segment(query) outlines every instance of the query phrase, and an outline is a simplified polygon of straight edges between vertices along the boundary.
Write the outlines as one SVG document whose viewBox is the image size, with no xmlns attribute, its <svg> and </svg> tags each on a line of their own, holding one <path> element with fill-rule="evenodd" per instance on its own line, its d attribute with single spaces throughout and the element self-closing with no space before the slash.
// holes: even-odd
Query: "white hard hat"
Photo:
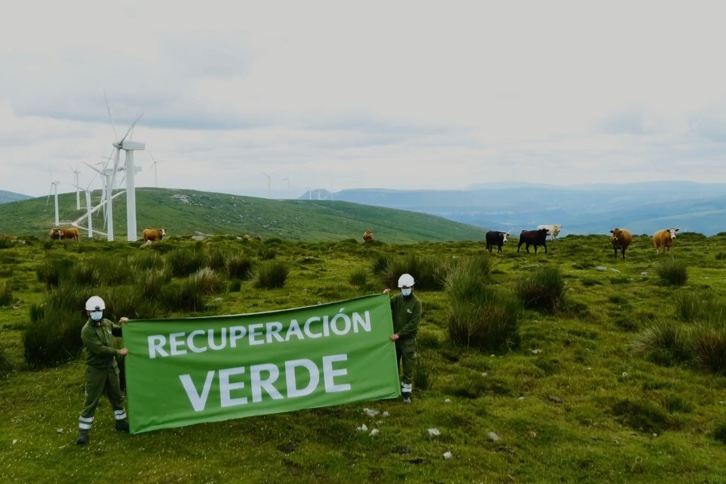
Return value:
<svg viewBox="0 0 726 484">
<path fill-rule="evenodd" d="M 399 288 L 406 287 L 410 287 L 414 285 L 414 279 L 410 274 L 406 273 L 404 273 L 399 277 L 398 282 L 398 286 Z"/>
<path fill-rule="evenodd" d="M 105 304 L 102 298 L 98 296 L 91 296 L 86 302 L 85 306 L 86 310 L 92 311 L 103 310 L 105 309 Z"/>
</svg>

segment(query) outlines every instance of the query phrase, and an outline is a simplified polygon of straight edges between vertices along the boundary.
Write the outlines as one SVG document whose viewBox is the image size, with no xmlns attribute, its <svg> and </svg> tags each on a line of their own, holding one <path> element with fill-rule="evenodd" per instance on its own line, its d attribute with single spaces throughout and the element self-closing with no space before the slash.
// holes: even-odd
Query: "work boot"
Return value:
<svg viewBox="0 0 726 484">
<path fill-rule="evenodd" d="M 125 432 L 129 432 L 129 426 L 127 421 L 125 420 L 116 420 L 115 425 L 115 429 L 116 431 Z"/>
<path fill-rule="evenodd" d="M 80 430 L 79 435 L 76 441 L 77 446 L 78 445 L 84 445 L 88 443 L 89 439 L 89 437 L 88 430 Z"/>
<path fill-rule="evenodd" d="M 402 392 L 403 402 L 405 404 L 410 404 L 412 400 L 412 396 L 411 392 Z"/>
</svg>

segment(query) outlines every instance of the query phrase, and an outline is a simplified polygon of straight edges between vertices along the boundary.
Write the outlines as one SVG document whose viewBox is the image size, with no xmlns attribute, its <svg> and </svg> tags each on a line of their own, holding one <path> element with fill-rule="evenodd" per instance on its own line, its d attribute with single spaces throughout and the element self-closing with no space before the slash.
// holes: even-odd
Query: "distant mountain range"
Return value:
<svg viewBox="0 0 726 484">
<path fill-rule="evenodd" d="M 0 204 L 29 199 L 33 197 L 17 193 L 6 191 L 0 190 Z"/>
<path fill-rule="evenodd" d="M 663 228 L 676 227 L 682 232 L 696 232 L 709 236 L 726 231 L 726 184 L 708 184 L 678 181 L 625 184 L 596 184 L 572 186 L 561 186 L 507 183 L 477 184 L 465 190 L 418 190 L 356 189 L 331 192 L 316 190 L 304 194 L 300 199 L 330 199 L 426 213 L 488 229 L 511 230 L 514 235 L 524 229 L 536 228 L 540 224 L 563 224 L 561 236 L 569 234 L 607 234 L 614 227 L 624 227 L 637 234 L 649 234 Z"/>
</svg>

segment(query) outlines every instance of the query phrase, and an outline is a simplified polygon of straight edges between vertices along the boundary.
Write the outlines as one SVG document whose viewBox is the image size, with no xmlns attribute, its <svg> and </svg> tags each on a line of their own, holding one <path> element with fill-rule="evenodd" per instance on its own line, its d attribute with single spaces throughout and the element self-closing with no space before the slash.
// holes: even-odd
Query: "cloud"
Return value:
<svg viewBox="0 0 726 484">
<path fill-rule="evenodd" d="M 160 186 L 240 192 L 267 197 L 267 177 L 278 194 L 302 194 L 307 187 L 335 189 L 375 187 L 397 189 L 430 188 L 455 189 L 479 183 L 511 180 L 559 184 L 661 180 L 726 181 L 721 145 L 726 133 L 726 70 L 718 60 L 726 40 L 718 3 L 676 4 L 615 1 L 600 5 L 571 1 L 509 3 L 461 0 L 444 4 L 406 1 L 347 4 L 332 1 L 262 2 L 210 0 L 196 3 L 130 0 L 114 6 L 88 0 L 34 1 L 14 4 L 12 14 L 0 17 L 0 71 L 5 73 L 0 82 L 0 188 L 33 195 L 45 193 L 53 175 L 63 180 L 60 190 L 69 190 L 70 164 L 95 163 L 110 152 L 114 136 L 106 108 L 105 90 L 118 137 L 143 112 L 132 136 L 163 162 L 157 166 Z M 154 184 L 149 153 L 137 153 L 139 187 Z M 84 169 L 83 180 L 91 180 L 91 169 Z"/>
</svg>

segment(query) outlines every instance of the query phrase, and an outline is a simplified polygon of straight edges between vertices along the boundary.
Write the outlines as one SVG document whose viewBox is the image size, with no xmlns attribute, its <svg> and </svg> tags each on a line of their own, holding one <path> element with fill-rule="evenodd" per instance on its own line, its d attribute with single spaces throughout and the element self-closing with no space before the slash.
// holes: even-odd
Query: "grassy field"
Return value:
<svg viewBox="0 0 726 484">
<path fill-rule="evenodd" d="M 450 342 L 451 296 L 444 290 L 417 289 L 424 311 L 418 339 L 419 359 L 413 405 L 404 405 L 399 401 L 375 401 L 130 435 L 115 433 L 108 400 L 101 401 L 89 446 L 76 447 L 77 420 L 83 400 L 83 363 L 79 358 L 50 368 L 30 370 L 24 356 L 23 333 L 30 323 L 33 306 L 47 302 L 53 291 L 37 272 L 54 260 L 122 259 L 151 250 L 123 242 L 84 241 L 80 244 L 29 238 L 27 244 L 3 243 L 0 253 L 0 350 L 13 369 L 0 381 L 0 482 L 105 482 L 117 479 L 143 483 L 202 482 L 418 482 L 441 483 L 513 482 L 618 482 L 639 483 L 726 482 L 726 379 L 720 366 L 710 368 L 697 358 L 678 358 L 667 338 L 653 342 L 658 329 L 669 328 L 677 334 L 692 334 L 705 319 L 723 333 L 720 309 L 726 295 L 726 236 L 679 235 L 671 255 L 656 254 L 649 237 L 636 235 L 625 260 L 614 257 L 606 235 L 569 236 L 548 244 L 549 253 L 516 253 L 516 240 L 510 240 L 502 255 L 491 255 L 487 285 L 514 295 L 519 283 L 543 268 L 557 268 L 565 283 L 564 300 L 554 311 L 522 310 L 518 327 L 519 345 L 487 352 Z M 269 259 L 285 264 L 290 272 L 282 288 L 258 288 L 253 277 L 240 281 L 238 288 L 227 279 L 217 292 L 206 296 L 203 310 L 165 311 L 160 317 L 245 313 L 298 307 L 381 292 L 387 281 L 373 269 L 382 254 L 403 260 L 411 255 L 461 261 L 484 253 L 483 242 L 468 241 L 412 244 L 361 243 L 359 239 L 319 242 L 279 240 L 241 241 L 232 236 L 216 236 L 198 242 L 171 236 L 158 244 L 156 252 L 165 258 L 182 248 L 243 253 L 258 266 Z M 658 272 L 668 261 L 682 263 L 688 272 L 685 285 L 671 285 Z M 683 301 L 709 301 L 710 315 L 687 310 Z M 363 424 L 381 431 L 376 437 L 355 430 Z M 389 416 L 368 417 L 363 408 L 389 412 Z M 428 433 L 433 427 L 441 432 L 437 437 Z"/>
</svg>

